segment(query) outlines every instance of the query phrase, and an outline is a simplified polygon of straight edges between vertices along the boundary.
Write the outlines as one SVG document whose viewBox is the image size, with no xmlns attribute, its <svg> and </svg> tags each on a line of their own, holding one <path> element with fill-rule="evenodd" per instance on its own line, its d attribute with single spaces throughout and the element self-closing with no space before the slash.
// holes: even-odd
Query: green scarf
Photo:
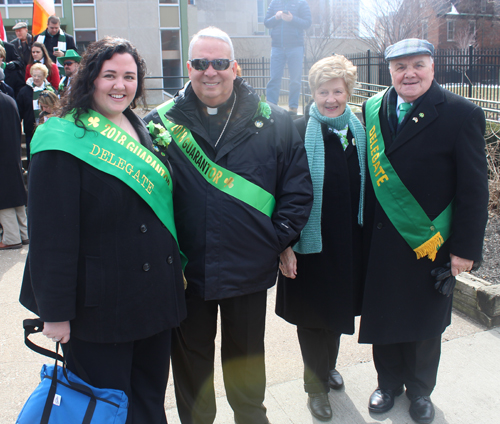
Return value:
<svg viewBox="0 0 500 424">
<path fill-rule="evenodd" d="M 437 218 L 431 221 L 425 212 L 402 182 L 392 166 L 385 153 L 385 146 L 381 130 L 379 113 L 386 90 L 367 100 L 365 111 L 366 117 L 367 131 L 369 135 L 370 150 L 369 171 L 376 197 L 391 222 L 399 233 L 416 253 L 418 259 L 426 256 L 434 262 L 437 252 L 441 246 L 447 239 L 451 233 L 454 204 L 453 200 Z"/>
<path fill-rule="evenodd" d="M 358 225 L 363 226 L 364 197 L 366 176 L 366 133 L 362 125 L 347 104 L 343 114 L 334 118 L 326 117 L 320 114 L 314 102 L 310 109 L 310 118 L 307 125 L 305 140 L 305 145 L 313 186 L 314 201 L 309 219 L 301 234 L 299 242 L 293 248 L 298 253 L 305 254 L 318 253 L 322 251 L 321 225 L 321 218 L 325 161 L 325 155 L 324 142 L 321 127 L 322 122 L 337 130 L 343 130 L 347 124 L 355 138 L 359 164 L 361 173 L 361 180 L 360 199 L 358 213 Z"/>
<path fill-rule="evenodd" d="M 35 85 L 34 85 L 32 77 L 31 77 L 27 80 L 26 84 L 32 87 L 33 91 L 33 109 L 35 120 L 35 121 L 39 121 L 38 120 L 40 112 L 40 109 L 38 101 L 40 94 L 44 91 L 49 91 L 54 92 L 54 90 L 48 81 L 46 80 L 41 84 L 43 85 L 39 87 Z"/>
</svg>

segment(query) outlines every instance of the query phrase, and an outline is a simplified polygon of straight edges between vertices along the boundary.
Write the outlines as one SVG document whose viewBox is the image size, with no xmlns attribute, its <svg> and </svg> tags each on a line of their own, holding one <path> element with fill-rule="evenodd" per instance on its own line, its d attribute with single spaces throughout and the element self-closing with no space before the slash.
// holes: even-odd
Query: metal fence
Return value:
<svg viewBox="0 0 500 424">
<path fill-rule="evenodd" d="M 496 122 L 500 121 L 500 49 L 474 49 L 471 45 L 468 49 L 442 50 L 436 50 L 434 57 L 435 80 L 444 87 L 475 102 L 485 110 L 488 119 Z M 367 50 L 367 52 L 345 55 L 358 68 L 358 86 L 350 100 L 351 104 L 360 105 L 365 100 L 377 92 L 391 85 L 391 79 L 387 62 L 382 55 Z M 259 94 L 265 94 L 265 89 L 270 77 L 270 59 L 263 57 L 255 59 L 240 58 L 236 60 L 241 67 L 242 75 Z M 311 96 L 307 80 L 308 71 L 314 62 L 304 59 L 300 103 L 303 108 L 309 101 Z M 285 106 L 288 102 L 289 84 L 288 67 L 286 67 L 283 76 L 279 103 Z M 172 93 L 171 81 L 166 81 L 170 78 L 184 79 L 188 77 L 167 77 L 163 78 L 165 86 Z M 163 77 L 149 77 L 154 79 Z"/>
</svg>

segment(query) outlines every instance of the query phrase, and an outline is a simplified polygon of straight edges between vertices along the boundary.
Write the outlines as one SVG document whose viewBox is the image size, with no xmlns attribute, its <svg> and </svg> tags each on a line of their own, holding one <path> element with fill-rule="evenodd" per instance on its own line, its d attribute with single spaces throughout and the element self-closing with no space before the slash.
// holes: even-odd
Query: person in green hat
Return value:
<svg viewBox="0 0 500 424">
<path fill-rule="evenodd" d="M 81 58 L 79 54 L 75 50 L 71 49 L 66 51 L 64 57 L 58 57 L 57 60 L 64 68 L 65 76 L 61 79 L 58 90 L 61 97 L 68 91 L 71 83 L 72 78 L 76 75 L 79 65 Z"/>
</svg>

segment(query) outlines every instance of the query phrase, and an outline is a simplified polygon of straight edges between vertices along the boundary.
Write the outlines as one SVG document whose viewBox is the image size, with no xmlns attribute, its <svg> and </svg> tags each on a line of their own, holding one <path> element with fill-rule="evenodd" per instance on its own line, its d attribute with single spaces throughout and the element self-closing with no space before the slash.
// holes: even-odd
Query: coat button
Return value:
<svg viewBox="0 0 500 424">
<path fill-rule="evenodd" d="M 140 231 L 143 233 L 146 233 L 147 231 L 148 230 L 146 225 L 144 224 L 143 223 L 140 227 Z"/>
<path fill-rule="evenodd" d="M 377 229 L 382 229 L 383 227 L 383 225 L 380 221 L 377 225 Z"/>
<path fill-rule="evenodd" d="M 147 272 L 148 271 L 150 270 L 150 265 L 149 263 L 145 263 L 143 266 L 143 270 Z"/>
<path fill-rule="evenodd" d="M 173 257 L 171 256 L 170 255 L 167 259 L 167 263 L 170 264 L 174 263 L 173 262 Z"/>
</svg>

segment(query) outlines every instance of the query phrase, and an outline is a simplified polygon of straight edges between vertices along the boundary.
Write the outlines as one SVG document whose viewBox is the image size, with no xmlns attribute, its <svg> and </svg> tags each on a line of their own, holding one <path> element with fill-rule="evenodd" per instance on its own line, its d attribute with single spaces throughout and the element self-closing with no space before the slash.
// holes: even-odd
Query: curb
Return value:
<svg viewBox="0 0 500 424">
<path fill-rule="evenodd" d="M 492 285 L 491 283 L 469 274 L 462 274 L 456 277 L 456 286 L 454 290 L 454 298 L 453 305 L 456 309 L 484 325 L 488 328 L 492 328 L 500 325 L 500 285 Z"/>
</svg>

